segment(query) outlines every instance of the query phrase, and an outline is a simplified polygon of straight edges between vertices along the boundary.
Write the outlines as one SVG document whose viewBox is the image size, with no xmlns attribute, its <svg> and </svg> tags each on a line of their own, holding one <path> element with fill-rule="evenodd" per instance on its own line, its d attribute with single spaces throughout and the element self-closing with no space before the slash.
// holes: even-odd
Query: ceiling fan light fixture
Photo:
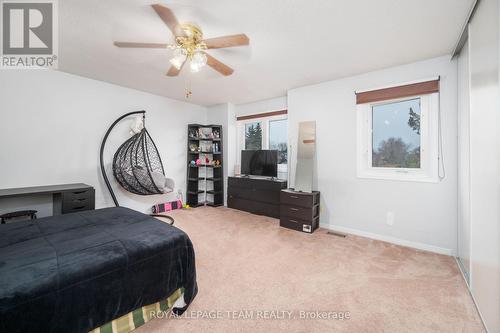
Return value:
<svg viewBox="0 0 500 333">
<path fill-rule="evenodd" d="M 180 23 L 170 8 L 164 6 L 159 4 L 153 4 L 152 7 L 157 14 L 173 34 L 175 38 L 175 42 L 170 44 L 160 43 L 126 42 L 119 42 L 115 41 L 114 46 L 122 48 L 153 48 L 168 49 L 174 51 L 169 61 L 171 65 L 166 75 L 170 77 L 178 76 L 186 61 L 190 61 L 190 66 L 191 72 L 198 72 L 207 65 L 224 76 L 228 76 L 232 74 L 234 70 L 209 54 L 204 52 L 211 49 L 220 49 L 230 47 L 249 45 L 249 38 L 244 34 L 240 34 L 204 39 L 203 33 L 199 26 L 191 23 Z"/>
<path fill-rule="evenodd" d="M 180 70 L 183 64 L 186 60 L 187 56 L 187 54 L 184 49 L 178 48 L 174 50 L 174 52 L 173 57 L 170 59 L 170 63 L 178 70 Z"/>
<path fill-rule="evenodd" d="M 192 57 L 190 64 L 190 69 L 192 73 L 199 72 L 207 63 L 207 59 L 206 55 L 202 52 L 196 52 Z"/>
</svg>

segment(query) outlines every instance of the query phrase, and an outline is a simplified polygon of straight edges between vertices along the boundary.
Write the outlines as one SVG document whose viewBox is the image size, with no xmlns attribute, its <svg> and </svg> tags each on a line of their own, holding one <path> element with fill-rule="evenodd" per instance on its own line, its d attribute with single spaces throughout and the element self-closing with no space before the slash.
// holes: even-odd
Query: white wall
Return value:
<svg viewBox="0 0 500 333">
<path fill-rule="evenodd" d="M 471 222 L 470 269 L 471 290 L 489 332 L 500 332 L 500 135 L 499 65 L 500 60 L 499 25 L 500 9 L 498 0 L 481 0 L 469 26 L 470 88 L 470 215 Z"/>
<path fill-rule="evenodd" d="M 224 158 L 223 163 L 224 185 L 224 202 L 226 205 L 227 199 L 227 176 L 234 176 L 234 168 L 236 161 L 236 151 L 237 147 L 236 132 L 236 117 L 234 113 L 234 105 L 229 103 L 221 104 L 208 107 L 207 112 L 207 124 L 211 124 L 222 125 L 223 129 L 223 156 Z"/>
<path fill-rule="evenodd" d="M 105 186 L 99 170 L 99 147 L 105 131 L 116 118 L 125 113 L 137 110 L 146 110 L 146 125 L 160 152 L 167 176 L 175 180 L 177 188 L 185 192 L 187 123 L 206 122 L 206 108 L 60 72 L 50 71 L 21 70 L 17 71 L 3 71 L 0 75 L 0 166 L 0 188 L 20 187 L 51 184 L 81 182 L 94 186 L 96 190 L 96 207 L 113 206 L 112 200 Z M 120 204 L 144 212 L 148 211 L 154 203 L 174 200 L 177 194 L 148 196 L 139 196 L 123 191 L 114 180 L 109 165 L 118 146 L 129 137 L 128 129 L 130 122 L 125 120 L 111 133 L 105 156 L 108 166 L 108 176 L 111 180 Z M 16 206 L 13 202 L 2 202 L 0 209 L 8 210 Z M 42 209 L 41 216 L 50 215 L 51 209 Z M 22 207 L 31 204 L 25 200 L 17 205 Z M 34 201 L 41 208 L 40 197 Z M 50 197 L 44 199 L 49 205 Z"/>
<path fill-rule="evenodd" d="M 282 110 L 287 110 L 287 99 L 286 95 L 281 97 L 278 97 L 270 99 L 253 102 L 252 103 L 242 104 L 235 105 L 235 115 L 240 116 L 256 114 L 261 113 Z"/>
<path fill-rule="evenodd" d="M 450 57 L 441 57 L 425 61 L 386 69 L 357 76 L 289 90 L 288 97 L 289 142 L 292 146 L 291 162 L 292 166 L 291 181 L 292 186 L 297 137 L 298 122 L 303 121 L 315 120 L 317 128 L 317 162 L 314 188 L 321 191 L 322 204 L 320 221 L 323 226 L 346 232 L 356 233 L 393 242 L 443 253 L 451 254 L 456 252 L 457 242 L 457 72 L 456 62 L 450 62 Z M 355 91 L 433 77 L 441 75 L 441 106 L 443 130 L 444 157 L 446 164 L 446 178 L 439 183 L 427 183 L 358 179 L 356 173 L 356 116 Z M 386 223 L 387 212 L 394 212 L 396 222 L 391 226 Z"/>
</svg>

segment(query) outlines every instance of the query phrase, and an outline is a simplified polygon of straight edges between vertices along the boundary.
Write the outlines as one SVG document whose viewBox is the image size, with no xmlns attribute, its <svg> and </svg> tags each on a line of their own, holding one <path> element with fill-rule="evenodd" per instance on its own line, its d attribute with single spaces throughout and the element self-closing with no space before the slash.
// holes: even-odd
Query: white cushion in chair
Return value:
<svg viewBox="0 0 500 333">
<path fill-rule="evenodd" d="M 172 192 L 175 186 L 175 183 L 173 179 L 167 178 L 161 173 L 153 171 L 151 175 L 156 187 L 161 191 L 164 193 L 168 193 Z"/>
</svg>

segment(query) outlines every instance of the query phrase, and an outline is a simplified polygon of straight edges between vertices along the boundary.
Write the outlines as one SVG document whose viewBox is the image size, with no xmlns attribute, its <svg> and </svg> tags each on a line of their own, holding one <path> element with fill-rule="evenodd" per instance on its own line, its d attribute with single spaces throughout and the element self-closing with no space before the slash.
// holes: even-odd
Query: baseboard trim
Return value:
<svg viewBox="0 0 500 333">
<path fill-rule="evenodd" d="M 327 229 L 338 232 L 350 234 L 373 239 L 395 244 L 416 249 L 442 254 L 446 255 L 453 256 L 455 251 L 451 249 L 439 247 L 432 245 L 405 240 L 394 237 L 377 234 L 373 233 L 350 228 L 340 226 L 332 225 L 321 225 L 321 227 Z"/>
</svg>

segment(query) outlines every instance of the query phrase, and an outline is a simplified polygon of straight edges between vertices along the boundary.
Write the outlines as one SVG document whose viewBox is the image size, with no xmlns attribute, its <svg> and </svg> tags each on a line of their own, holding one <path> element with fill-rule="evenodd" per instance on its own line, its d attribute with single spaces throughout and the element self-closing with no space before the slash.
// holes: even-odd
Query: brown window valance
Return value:
<svg viewBox="0 0 500 333">
<path fill-rule="evenodd" d="M 260 118 L 267 117 L 275 116 L 285 114 L 287 114 L 287 110 L 278 110 L 280 111 L 275 111 L 263 113 L 255 114 L 251 115 L 241 116 L 237 117 L 237 121 L 244 120 Z"/>
<path fill-rule="evenodd" d="M 429 94 L 439 92 L 439 79 L 434 80 L 410 84 L 399 86 L 380 89 L 375 90 L 356 93 L 356 104 L 362 104 L 381 101 L 426 94 Z"/>
</svg>

